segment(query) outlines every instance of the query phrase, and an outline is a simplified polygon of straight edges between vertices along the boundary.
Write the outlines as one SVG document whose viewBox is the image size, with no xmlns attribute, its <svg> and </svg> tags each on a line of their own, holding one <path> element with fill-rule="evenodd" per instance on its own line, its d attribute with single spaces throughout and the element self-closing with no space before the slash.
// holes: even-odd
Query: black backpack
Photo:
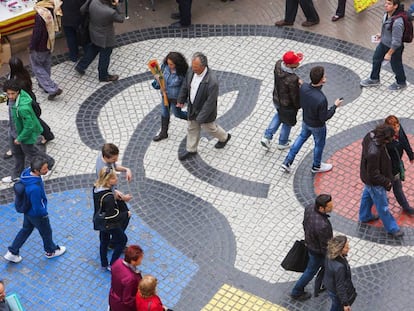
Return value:
<svg viewBox="0 0 414 311">
<path fill-rule="evenodd" d="M 391 26 L 392 28 L 394 20 L 400 17 L 403 19 L 404 26 L 404 30 L 402 38 L 402 42 L 411 43 L 413 40 L 413 35 L 414 37 L 413 31 L 413 27 L 412 18 L 408 13 L 408 12 L 403 10 L 394 15 L 390 18 L 392 19 Z"/>
<path fill-rule="evenodd" d="M 20 179 L 14 183 L 13 187 L 15 195 L 15 208 L 18 213 L 27 213 L 31 208 L 32 207 L 30 199 L 27 195 L 24 183 L 22 183 Z"/>
</svg>

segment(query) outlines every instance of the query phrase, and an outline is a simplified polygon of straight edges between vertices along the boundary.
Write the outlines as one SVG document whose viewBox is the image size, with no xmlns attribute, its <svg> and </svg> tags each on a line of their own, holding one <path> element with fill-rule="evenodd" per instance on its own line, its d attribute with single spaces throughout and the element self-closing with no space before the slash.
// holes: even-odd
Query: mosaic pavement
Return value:
<svg viewBox="0 0 414 311">
<path fill-rule="evenodd" d="M 412 111 L 414 71 L 406 67 L 409 87 L 402 92 L 392 93 L 386 89 L 394 80 L 389 68 L 384 68 L 380 88 L 360 90 L 357 82 L 369 74 L 372 51 L 346 42 L 295 29 L 278 29 L 268 26 L 227 26 L 197 25 L 183 31 L 163 27 L 121 34 L 111 60 L 111 70 L 122 78 L 113 84 L 98 83 L 95 61 L 83 77 L 77 75 L 64 55 L 55 57 L 53 77 L 64 90 L 64 94 L 52 102 L 47 101 L 44 93 L 35 88 L 43 109 L 43 116 L 58 138 L 47 146 L 48 151 L 57 161 L 54 173 L 46 183 L 50 200 L 49 209 L 56 242 L 69 248 L 64 256 L 50 260 L 43 257 L 40 238 L 35 232 L 20 251 L 24 259 L 19 265 L 7 263 L 1 258 L 0 277 L 5 279 L 8 293 L 17 292 L 26 310 L 106 310 L 110 274 L 99 269 L 98 236 L 92 229 L 91 189 L 95 160 L 101 146 L 105 141 L 117 144 L 121 150 L 120 162 L 133 170 L 134 178 L 129 185 L 121 178 L 120 188 L 134 196 L 130 206 L 134 213 L 128 231 L 129 243 L 141 244 L 145 252 L 142 272 L 154 274 L 159 280 L 159 293 L 164 303 L 175 310 L 328 310 L 330 302 L 326 293 L 305 302 L 294 301 L 287 295 L 300 274 L 283 271 L 279 264 L 294 241 L 303 237 L 302 225 L 303 207 L 313 201 L 315 193 L 328 192 L 333 194 L 335 209 L 331 219 L 336 233 L 346 234 L 351 240 L 350 262 L 358 295 L 353 310 L 413 310 L 410 298 L 414 276 L 408 272 L 414 268 L 413 220 L 403 215 L 390 194 L 391 209 L 407 235 L 401 240 L 392 239 L 379 225 L 359 225 L 356 216 L 362 187 L 358 170 L 361 138 L 389 113 L 399 115 L 410 140 L 414 139 L 414 125 Z M 328 123 L 328 140 L 323 159 L 335 165 L 332 172 L 315 176 L 311 174 L 312 142 L 306 143 L 296 158 L 291 175 L 278 170 L 287 152 L 274 148 L 267 152 L 261 149 L 259 141 L 274 112 L 272 103 L 273 67 L 276 60 L 288 49 L 304 52 L 305 60 L 297 73 L 306 81 L 311 67 L 318 64 L 325 66 L 328 80 L 323 89 L 331 104 L 336 97 L 344 97 L 345 103 Z M 145 65 L 150 58 L 162 59 L 171 50 L 182 51 L 189 59 L 195 51 L 202 51 L 208 56 L 210 67 L 217 72 L 220 83 L 219 114 L 218 122 L 234 136 L 225 149 L 216 150 L 211 137 L 203 137 L 196 157 L 182 164 L 176 157 L 185 144 L 186 123 L 172 117 L 169 139 L 155 144 L 151 139 L 159 129 L 159 93 L 150 87 L 151 77 Z M 11 189 L 2 184 L 0 199 L 2 212 L 0 243 L 3 253 L 21 226 L 21 216 L 14 212 Z M 407 161 L 407 180 L 404 185 L 410 200 L 414 200 L 412 176 L 414 171 Z M 0 137 L 6 142 L 6 106 L 1 104 Z M 0 159 L 0 175 L 7 176 L 12 166 L 12 161 Z M 295 139 L 301 126 L 295 126 L 290 136 Z M 6 144 L 1 144 L 0 155 L 7 149 Z"/>
</svg>

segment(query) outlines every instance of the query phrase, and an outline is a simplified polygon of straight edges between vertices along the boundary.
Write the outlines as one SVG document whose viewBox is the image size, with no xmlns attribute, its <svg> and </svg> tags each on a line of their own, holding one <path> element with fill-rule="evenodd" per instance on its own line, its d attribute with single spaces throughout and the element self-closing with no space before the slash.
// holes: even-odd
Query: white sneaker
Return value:
<svg viewBox="0 0 414 311">
<path fill-rule="evenodd" d="M 9 251 L 7 251 L 7 252 L 4 256 L 5 259 L 11 262 L 18 263 L 22 261 L 22 257 L 19 255 L 15 255 L 13 254 Z"/>
<path fill-rule="evenodd" d="M 13 181 L 11 176 L 7 176 L 3 178 L 0 180 L 4 183 L 12 183 L 12 181 Z"/>
<path fill-rule="evenodd" d="M 311 172 L 314 173 L 318 173 L 327 172 L 331 170 L 332 170 L 333 166 L 332 164 L 326 163 L 321 163 L 321 165 L 318 169 L 318 167 L 312 167 Z"/>
<path fill-rule="evenodd" d="M 278 144 L 277 149 L 279 150 L 283 150 L 287 149 L 291 147 L 291 142 L 290 140 L 285 144 Z"/>
<path fill-rule="evenodd" d="M 64 254 L 66 250 L 66 247 L 62 246 L 58 246 L 60 247 L 52 253 L 46 253 L 45 255 L 48 259 L 60 256 Z"/>
<path fill-rule="evenodd" d="M 290 164 L 282 164 L 281 166 L 281 170 L 287 173 L 290 173 L 291 171 L 291 169 Z"/>
<path fill-rule="evenodd" d="M 264 137 L 261 140 L 261 144 L 264 148 L 269 149 L 270 149 L 270 140 L 268 138 Z"/>
</svg>

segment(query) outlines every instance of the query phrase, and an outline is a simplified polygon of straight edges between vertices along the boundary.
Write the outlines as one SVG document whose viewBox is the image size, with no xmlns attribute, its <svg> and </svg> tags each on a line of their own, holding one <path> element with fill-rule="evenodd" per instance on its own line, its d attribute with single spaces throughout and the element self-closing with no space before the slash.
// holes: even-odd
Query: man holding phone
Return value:
<svg viewBox="0 0 414 311">
<path fill-rule="evenodd" d="M 303 113 L 303 120 L 301 132 L 295 141 L 281 167 L 282 170 L 288 173 L 291 171 L 291 167 L 296 155 L 308 138 L 312 135 L 315 141 L 313 164 L 311 170 L 312 173 L 326 172 L 332 170 L 332 164 L 322 162 L 322 155 L 326 140 L 326 121 L 330 119 L 335 114 L 336 108 L 342 104 L 343 98 L 336 99 L 334 105 L 328 109 L 328 104 L 327 99 L 321 89 L 326 80 L 324 67 L 320 66 L 316 66 L 311 69 L 310 74 L 311 83 L 303 83 L 300 89 L 300 103 Z"/>
</svg>

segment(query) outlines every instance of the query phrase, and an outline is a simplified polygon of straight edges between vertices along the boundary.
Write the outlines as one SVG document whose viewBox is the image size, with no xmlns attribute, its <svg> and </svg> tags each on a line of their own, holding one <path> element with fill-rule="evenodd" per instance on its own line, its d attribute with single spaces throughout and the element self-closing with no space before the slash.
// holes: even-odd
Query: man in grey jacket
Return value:
<svg viewBox="0 0 414 311">
<path fill-rule="evenodd" d="M 99 81 L 104 82 L 118 81 L 119 75 L 111 75 L 108 73 L 108 69 L 113 48 L 115 45 L 115 37 L 114 22 L 120 23 L 124 22 L 125 17 L 121 15 L 118 4 L 120 0 L 88 0 L 81 8 L 81 14 L 89 13 L 90 22 L 89 23 L 89 30 L 91 42 L 87 48 L 86 53 L 74 69 L 80 74 L 83 75 L 90 64 L 96 57 L 99 53 L 99 61 L 98 65 Z"/>
<path fill-rule="evenodd" d="M 177 101 L 177 107 L 183 107 L 185 102 L 188 102 L 188 132 L 187 137 L 186 152 L 178 156 L 179 160 L 183 161 L 197 154 L 197 148 L 199 141 L 201 128 L 219 140 L 214 147 L 219 149 L 224 148 L 232 136 L 228 133 L 215 122 L 217 115 L 217 102 L 219 89 L 218 84 L 218 80 L 208 66 L 207 56 L 197 51 L 192 58 L 192 66 L 189 70 L 183 82 Z"/>
<path fill-rule="evenodd" d="M 373 56 L 372 70 L 369 78 L 363 80 L 359 83 L 363 87 L 371 87 L 380 85 L 380 74 L 381 66 L 389 62 L 397 80 L 387 88 L 392 91 L 403 89 L 407 87 L 406 78 L 402 61 L 402 54 L 404 49 L 404 45 L 402 41 L 404 30 L 404 25 L 403 18 L 397 15 L 403 10 L 403 6 L 400 4 L 400 0 L 387 0 L 384 5 L 386 13 L 383 18 L 381 33 L 376 35 L 376 38 L 379 42 Z"/>
</svg>

